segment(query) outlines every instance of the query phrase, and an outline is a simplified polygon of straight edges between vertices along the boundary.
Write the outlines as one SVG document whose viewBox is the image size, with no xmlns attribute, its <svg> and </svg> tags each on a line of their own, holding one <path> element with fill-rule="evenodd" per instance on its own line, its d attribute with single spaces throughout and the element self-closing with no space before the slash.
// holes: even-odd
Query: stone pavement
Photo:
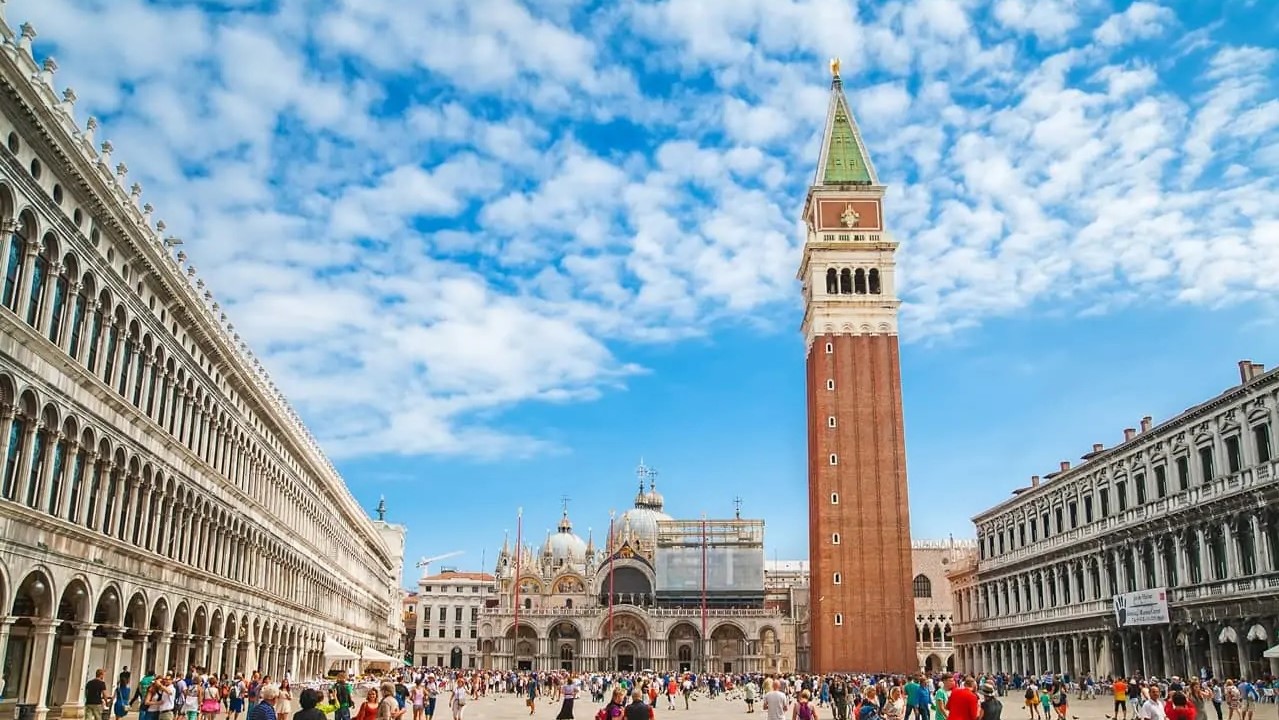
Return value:
<svg viewBox="0 0 1279 720">
<path fill-rule="evenodd" d="M 759 711 L 747 716 L 745 702 L 734 696 L 723 696 L 715 700 L 702 695 L 692 703 L 688 711 L 683 710 L 683 701 L 677 697 L 677 711 L 665 711 L 665 697 L 659 698 L 656 715 L 659 720 L 665 715 L 675 718 L 682 716 L 690 718 L 713 718 L 719 720 L 764 720 L 766 715 Z M 465 709 L 464 720 L 522 720 L 530 716 L 521 698 L 504 694 L 473 699 Z M 1093 700 L 1079 701 L 1072 698 L 1067 720 L 1106 720 L 1113 708 L 1113 701 L 1108 695 Z M 1011 693 L 1000 699 L 1004 706 L 1001 720 L 1029 720 L 1022 697 Z M 592 720 L 599 707 L 587 697 L 578 701 L 574 709 L 574 720 Z M 533 718 L 537 720 L 554 720 L 559 708 L 559 703 L 540 699 Z M 1254 720 L 1279 720 L 1275 704 L 1258 705 Z M 832 720 L 830 708 L 820 707 L 817 720 Z M 452 720 L 447 707 L 436 715 L 436 720 Z M 1217 720 L 1210 707 L 1208 720 Z M 411 720 L 411 715 L 406 715 L 405 720 Z"/>
</svg>

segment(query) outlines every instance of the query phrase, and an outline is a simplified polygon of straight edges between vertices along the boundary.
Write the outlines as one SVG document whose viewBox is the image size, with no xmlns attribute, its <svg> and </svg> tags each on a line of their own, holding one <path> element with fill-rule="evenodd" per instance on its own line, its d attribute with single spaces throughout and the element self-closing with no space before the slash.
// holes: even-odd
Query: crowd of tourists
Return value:
<svg viewBox="0 0 1279 720">
<path fill-rule="evenodd" d="M 1004 674 L 828 675 L 699 674 L 687 672 L 600 673 L 487 671 L 434 668 L 406 668 L 358 676 L 341 671 L 333 678 L 294 682 L 288 675 L 277 680 L 259 672 L 221 677 L 194 667 L 186 672 L 146 673 L 135 682 L 128 669 L 118 675 L 114 688 L 107 686 L 102 669 L 85 686 L 86 720 L 116 720 L 136 710 L 140 720 L 431 720 L 447 711 L 451 720 L 464 720 L 466 707 L 473 699 L 513 695 L 520 697 L 530 716 L 548 704 L 558 720 L 652 720 L 658 710 L 691 710 L 698 701 L 741 701 L 745 713 L 763 712 L 769 720 L 1001 720 L 1006 712 L 1012 720 L 1025 711 L 1027 720 L 1077 720 L 1070 712 L 1070 699 L 1084 700 L 1110 694 L 1114 704 L 1108 720 L 1215 720 L 1255 720 L 1255 707 L 1279 697 L 1279 679 L 1217 681 L 1208 675 L 1192 678 L 1073 678 L 1068 675 L 1021 676 Z M 1003 698 L 1018 697 L 1017 711 L 1005 711 Z M 589 699 L 591 710 L 581 713 L 575 706 L 579 699 Z"/>
</svg>

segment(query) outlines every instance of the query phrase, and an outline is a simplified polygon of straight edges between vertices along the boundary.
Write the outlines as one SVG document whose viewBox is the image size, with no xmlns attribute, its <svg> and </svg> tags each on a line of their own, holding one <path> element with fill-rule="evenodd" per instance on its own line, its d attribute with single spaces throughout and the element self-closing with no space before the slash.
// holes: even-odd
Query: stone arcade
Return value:
<svg viewBox="0 0 1279 720">
<path fill-rule="evenodd" d="M 0 713 L 12 712 L 15 703 L 35 705 L 35 717 L 80 715 L 83 682 L 100 666 L 111 680 L 126 665 L 134 674 L 200 664 L 220 673 L 257 669 L 276 675 L 310 676 L 324 671 L 323 640 L 393 651 L 397 646 L 402 532 L 368 519 L 300 421 L 268 379 L 175 245 L 121 164 L 112 166 L 110 144 L 95 142 L 97 123 L 75 124 L 73 91 L 55 93 L 56 62 L 32 57 L 35 29 L 25 24 L 17 37 L 0 16 L 0 206 L 2 279 L 0 321 L 0 644 L 5 686 Z"/>
<path fill-rule="evenodd" d="M 1207 667 L 1220 679 L 1279 672 L 1279 662 L 1262 657 L 1266 649 L 1279 643 L 1279 475 L 1272 430 L 1279 424 L 1279 371 L 1264 372 L 1259 364 L 1241 361 L 1239 385 L 1157 426 L 1149 416 L 1124 432 L 1122 443 L 1109 449 L 1097 443 L 1076 467 L 1063 460 L 1058 470 L 1015 491 L 1013 498 L 974 517 L 980 555 L 950 573 L 958 622 L 954 633 L 960 669 L 983 672 L 1065 671 L 1073 674 L 1192 676 Z M 1170 624 L 1118 628 L 1111 604 L 1115 594 L 1166 587 Z"/>
</svg>

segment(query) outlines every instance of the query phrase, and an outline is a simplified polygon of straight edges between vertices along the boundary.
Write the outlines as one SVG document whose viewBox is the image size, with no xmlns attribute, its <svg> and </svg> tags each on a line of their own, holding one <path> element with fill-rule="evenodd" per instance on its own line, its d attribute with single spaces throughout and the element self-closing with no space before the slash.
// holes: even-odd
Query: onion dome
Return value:
<svg viewBox="0 0 1279 720">
<path fill-rule="evenodd" d="M 555 533 L 548 536 L 544 552 L 557 562 L 580 562 L 585 560 L 588 550 L 587 543 L 573 532 L 571 521 L 565 508 Z"/>
<path fill-rule="evenodd" d="M 664 498 L 655 489 L 656 471 L 644 465 L 642 461 L 636 471 L 639 478 L 639 490 L 635 499 L 634 507 L 623 513 L 618 520 L 621 531 L 621 538 L 649 549 L 655 548 L 658 531 L 657 522 L 664 520 L 671 520 L 671 517 L 663 512 Z M 644 489 L 645 480 L 648 480 L 648 491 Z"/>
</svg>

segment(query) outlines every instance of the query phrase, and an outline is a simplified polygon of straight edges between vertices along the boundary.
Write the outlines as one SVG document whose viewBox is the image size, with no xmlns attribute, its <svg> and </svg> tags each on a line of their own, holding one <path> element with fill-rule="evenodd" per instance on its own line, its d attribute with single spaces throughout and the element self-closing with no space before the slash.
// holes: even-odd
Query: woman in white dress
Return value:
<svg viewBox="0 0 1279 720">
<path fill-rule="evenodd" d="M 289 679 L 286 675 L 281 684 L 279 690 L 279 694 L 275 704 L 275 711 L 277 720 L 288 720 L 294 709 L 294 704 L 291 689 L 291 684 Z"/>
</svg>

